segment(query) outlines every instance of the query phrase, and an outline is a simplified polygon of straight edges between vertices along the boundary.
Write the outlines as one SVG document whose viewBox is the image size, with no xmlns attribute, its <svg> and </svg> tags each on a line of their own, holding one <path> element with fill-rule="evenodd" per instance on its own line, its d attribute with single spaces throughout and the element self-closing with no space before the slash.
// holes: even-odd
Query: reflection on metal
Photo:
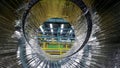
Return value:
<svg viewBox="0 0 120 68">
<path fill-rule="evenodd" d="M 43 54 L 43 56 L 41 56 L 37 54 L 35 54 L 36 52 L 32 50 L 30 46 L 27 43 L 26 46 L 26 54 L 27 60 L 26 62 L 28 66 L 28 68 L 120 68 L 120 43 L 120 39 L 119 41 L 120 35 L 120 22 L 119 24 L 120 18 L 120 12 L 119 14 L 120 8 L 120 1 L 118 0 L 83 0 L 84 2 L 88 7 L 92 16 L 93 26 L 92 36 L 91 37 L 88 43 L 90 46 L 89 54 L 86 53 L 88 53 L 86 49 L 84 53 L 84 49 L 83 49 L 76 54 L 68 58 L 61 59 L 61 61 L 53 61 L 41 60 L 39 59 L 44 59 L 48 57 L 44 57 L 44 52 L 40 51 L 39 50 L 40 54 Z M 14 28 L 15 22 L 15 20 L 19 20 L 21 17 L 27 4 L 30 0 L 0 0 L 0 46 L 0 68 L 24 68 L 21 66 L 21 62 L 17 59 L 21 59 L 20 58 L 16 58 L 17 44 L 17 43 L 16 39 L 11 38 L 11 37 L 15 30 Z M 49 0 L 41 0 L 41 3 L 38 3 L 38 8 L 34 8 L 29 15 L 31 18 L 29 19 L 33 22 L 35 22 L 34 24 L 32 23 L 28 30 L 29 31 L 32 33 L 31 27 L 39 27 L 42 22 L 43 21 L 44 21 L 51 17 L 54 17 L 54 12 L 56 17 L 58 15 L 61 17 L 66 18 L 67 21 L 71 22 L 71 25 L 75 27 L 74 29 L 78 31 L 75 31 L 75 33 L 78 38 L 83 37 L 83 36 L 86 31 L 85 24 L 82 23 L 86 23 L 83 12 L 82 14 L 78 12 L 82 10 L 77 9 L 77 6 L 71 5 L 67 2 L 65 2 L 69 0 L 53 0 L 55 1 Z M 32 41 L 30 42 L 35 42 L 35 38 L 34 38 L 30 40 Z M 37 20 L 34 15 L 38 15 Z M 35 49 L 40 49 L 36 46 L 35 45 Z M 37 14 L 38 11 L 39 12 L 40 10 L 40 14 Z M 62 9 L 62 6 L 64 6 L 64 9 Z M 63 15 L 61 12 L 61 11 L 63 11 Z M 72 0 L 75 1 L 79 1 L 77 0 Z M 34 12 L 36 12 L 35 13 L 31 13 Z M 33 44 L 37 45 L 34 43 L 33 43 Z M 86 45 L 85 49 L 87 47 Z M 60 6 L 55 6 L 58 5 Z M 56 12 L 57 11 L 58 11 L 60 12 Z M 86 10 L 86 12 L 85 15 L 87 12 Z"/>
<path fill-rule="evenodd" d="M 77 0 L 75 1 L 71 1 L 73 2 L 73 3 L 72 3 L 70 4 L 75 5 L 73 4 L 74 2 L 76 4 L 77 5 L 77 9 L 81 9 L 83 12 L 84 14 L 87 10 L 89 12 L 87 13 L 86 13 L 85 17 L 87 21 L 86 20 L 87 24 L 87 30 L 85 31 L 87 31 L 85 39 L 82 44 L 78 44 L 82 46 L 79 46 L 77 50 L 74 52 L 72 54 L 72 51 L 70 55 L 69 53 L 66 57 L 69 57 L 75 54 L 81 50 L 86 44 L 88 41 L 91 34 L 92 28 L 92 24 L 91 15 L 87 8 L 87 7 L 82 0 Z M 31 46 L 31 44 L 30 44 L 28 39 L 29 37 L 29 31 L 27 31 L 31 25 L 32 24 L 34 23 L 32 21 L 28 21 L 32 19 L 30 19 L 31 17 L 30 15 L 27 19 L 27 17 L 30 11 L 32 11 L 32 8 L 37 7 L 39 2 L 40 5 L 41 1 L 37 0 L 35 1 L 31 0 L 29 4 L 28 3 L 28 8 L 26 10 L 23 15 L 22 22 L 22 28 L 24 36 L 29 45 Z M 33 26 L 32 30 L 36 30 L 34 29 L 37 28 L 38 24 L 37 26 Z M 26 20 L 30 23 L 28 24 L 26 25 L 28 26 L 25 26 L 26 24 Z M 38 18 L 38 16 L 36 15 L 33 16 L 36 18 Z M 57 3 L 56 1 L 55 4 Z"/>
</svg>

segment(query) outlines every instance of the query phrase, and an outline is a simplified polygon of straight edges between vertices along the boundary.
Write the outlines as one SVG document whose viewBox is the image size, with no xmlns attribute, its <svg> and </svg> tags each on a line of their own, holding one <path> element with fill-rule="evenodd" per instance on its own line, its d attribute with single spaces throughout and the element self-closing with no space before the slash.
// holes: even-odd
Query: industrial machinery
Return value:
<svg viewBox="0 0 120 68">
<path fill-rule="evenodd" d="M 119 41 L 120 35 L 120 4 L 120 0 L 0 0 L 0 68 L 120 68 L 120 39 Z"/>
</svg>

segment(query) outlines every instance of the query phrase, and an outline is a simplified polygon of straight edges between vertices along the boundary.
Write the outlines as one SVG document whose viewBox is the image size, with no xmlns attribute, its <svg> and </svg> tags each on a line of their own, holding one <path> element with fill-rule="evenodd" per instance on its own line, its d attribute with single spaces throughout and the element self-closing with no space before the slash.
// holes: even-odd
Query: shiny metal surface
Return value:
<svg viewBox="0 0 120 68">
<path fill-rule="evenodd" d="M 71 57 L 65 59 L 61 59 L 64 61 L 54 62 L 50 62 L 43 60 L 39 60 L 39 56 L 35 55 L 29 55 L 26 57 L 29 57 L 26 62 L 28 63 L 28 67 L 31 68 L 119 68 L 120 66 L 120 39 L 119 41 L 120 35 L 120 11 L 120 1 L 118 0 L 83 0 L 84 2 L 87 6 L 92 16 L 93 25 L 93 29 L 91 37 L 88 43 L 84 49 L 83 49 L 75 55 Z M 0 3 L 0 68 L 23 68 L 21 65 L 21 63 L 17 57 L 18 56 L 16 52 L 19 50 L 18 45 L 18 40 L 16 39 L 11 38 L 11 36 L 14 34 L 15 28 L 14 29 L 16 21 L 20 20 L 24 11 L 25 8 L 29 1 L 27 0 L 1 0 Z M 74 7 L 71 4 L 70 7 L 68 7 L 64 9 L 61 9 L 64 7 L 61 7 L 63 4 L 68 5 L 64 2 L 66 1 L 58 0 L 53 1 L 51 0 L 44 0 L 39 4 L 38 8 L 33 8 L 31 14 L 32 12 L 36 12 L 37 18 L 38 19 L 33 18 L 33 21 L 40 20 L 40 23 L 34 23 L 34 25 L 38 27 L 42 22 L 43 21 L 50 17 L 63 17 L 67 19 L 68 21 L 73 22 L 70 24 L 72 24 L 79 30 L 79 26 L 83 32 L 84 33 L 85 32 L 83 28 L 84 27 L 81 27 L 79 23 L 73 23 L 75 22 L 77 18 L 78 18 L 80 22 L 81 20 L 82 22 L 83 18 L 79 19 L 78 17 L 83 13 L 76 7 L 73 8 L 75 10 L 72 10 L 71 6 Z M 39 16 L 37 13 L 37 11 L 34 11 L 35 10 L 39 10 L 41 14 Z M 54 5 L 59 5 L 60 7 L 59 9 L 55 9 L 59 7 Z M 60 13 L 63 11 L 65 11 L 64 15 Z M 81 12 L 81 13 L 77 15 L 78 11 Z M 54 8 L 52 11 L 50 10 L 53 8 Z M 68 16 L 67 13 L 71 15 Z M 50 7 L 49 5 L 50 3 L 51 5 Z M 78 31 L 78 36 L 79 34 L 79 32 Z M 48 5 L 46 5 L 47 2 Z M 33 17 L 35 16 L 30 16 Z"/>
</svg>

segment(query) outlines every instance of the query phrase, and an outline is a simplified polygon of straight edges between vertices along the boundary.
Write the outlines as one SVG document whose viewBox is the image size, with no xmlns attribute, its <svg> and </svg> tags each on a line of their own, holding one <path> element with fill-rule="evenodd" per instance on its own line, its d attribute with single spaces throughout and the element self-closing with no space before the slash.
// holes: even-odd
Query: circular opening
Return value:
<svg viewBox="0 0 120 68">
<path fill-rule="evenodd" d="M 65 54 L 60 53 L 64 56 L 59 56 L 62 57 L 66 57 L 71 56 L 76 53 L 81 49 L 82 49 L 87 42 L 90 36 L 91 32 L 92 25 L 90 17 L 90 15 L 85 8 L 87 8 L 86 7 L 82 1 L 75 1 L 74 3 L 70 1 L 65 0 L 47 0 L 43 0 L 41 1 L 34 1 L 30 3 L 28 7 L 30 8 L 28 9 L 27 9 L 23 16 L 23 22 L 22 20 L 23 26 L 23 32 L 26 39 L 26 40 L 33 50 L 39 54 L 39 55 L 43 55 L 44 57 L 48 54 L 45 53 L 43 45 L 45 44 L 45 46 L 48 45 L 50 46 L 50 43 L 43 43 L 41 42 L 42 40 L 38 40 L 39 38 L 37 37 L 41 37 L 40 39 L 42 39 L 42 37 L 44 37 L 44 41 L 48 41 L 49 42 L 50 40 L 49 38 L 45 38 L 45 36 L 40 36 L 42 35 L 44 35 L 47 33 L 41 29 L 43 28 L 46 29 L 49 27 L 50 29 L 48 33 L 47 31 L 48 36 L 50 33 L 50 37 L 53 37 L 55 28 L 54 30 L 52 27 L 53 27 L 53 22 L 46 23 L 46 21 L 51 21 L 52 18 L 54 20 L 59 19 L 63 19 L 64 21 L 67 20 L 67 22 L 72 31 L 69 30 L 69 34 L 71 32 L 73 32 L 74 38 L 72 45 L 68 51 L 69 52 L 65 52 Z M 63 24 L 61 24 L 56 28 L 63 28 L 63 25 L 66 26 Z M 64 32 L 64 29 L 63 31 L 61 30 L 59 31 L 58 29 L 59 34 L 57 35 L 61 35 L 60 32 Z M 54 42 L 56 40 L 55 38 L 51 38 L 52 41 Z M 60 44 L 60 50 L 61 48 L 62 50 L 61 46 L 62 48 L 61 44 L 63 44 L 64 43 L 59 43 L 56 45 Z M 44 27 L 47 23 L 48 27 Z M 83 12 L 85 12 L 85 15 L 83 15 Z M 40 35 L 39 31 L 41 31 L 41 33 Z M 68 32 L 64 33 L 67 34 L 67 33 Z M 64 41 L 67 42 L 67 41 L 68 40 Z M 51 41 L 51 44 L 53 42 Z M 79 9 L 81 8 L 82 10 Z M 52 3 L 50 2 L 52 1 Z M 30 4 L 32 3 L 32 5 Z M 79 4 L 80 2 L 80 6 Z M 49 54 L 51 54 L 50 52 Z M 75 3 L 77 4 L 74 4 Z M 42 47 L 39 47 L 40 46 Z"/>
</svg>

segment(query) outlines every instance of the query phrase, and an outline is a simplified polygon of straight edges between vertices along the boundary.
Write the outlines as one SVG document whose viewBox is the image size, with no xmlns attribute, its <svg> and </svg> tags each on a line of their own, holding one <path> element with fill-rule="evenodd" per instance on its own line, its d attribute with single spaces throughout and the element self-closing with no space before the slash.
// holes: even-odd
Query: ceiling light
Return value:
<svg viewBox="0 0 120 68">
<path fill-rule="evenodd" d="M 53 28 L 53 26 L 54 25 L 50 24 L 50 28 Z"/>
<path fill-rule="evenodd" d="M 40 28 L 44 35 L 44 31 L 41 24 Z"/>
<path fill-rule="evenodd" d="M 64 24 L 62 24 L 61 26 L 62 30 L 64 28 Z"/>
<path fill-rule="evenodd" d="M 61 30 L 61 34 L 63 31 L 64 30 Z"/>
<path fill-rule="evenodd" d="M 51 31 L 53 34 L 53 26 L 54 25 L 50 24 Z"/>
<path fill-rule="evenodd" d="M 64 24 L 62 24 L 61 27 L 61 34 L 63 32 Z"/>
<path fill-rule="evenodd" d="M 72 31 L 71 29 L 69 33 L 72 33 Z"/>
<path fill-rule="evenodd" d="M 53 33 L 53 29 L 51 29 L 52 34 Z"/>
</svg>

